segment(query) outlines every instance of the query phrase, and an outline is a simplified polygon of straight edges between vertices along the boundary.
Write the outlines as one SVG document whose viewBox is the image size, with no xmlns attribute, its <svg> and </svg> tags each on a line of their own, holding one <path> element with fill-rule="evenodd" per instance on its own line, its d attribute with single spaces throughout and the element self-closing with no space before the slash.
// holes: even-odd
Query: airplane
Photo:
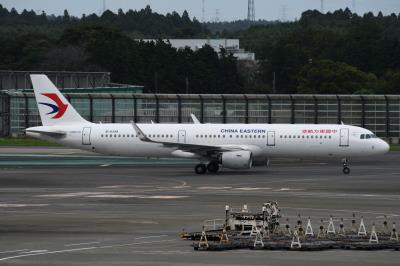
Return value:
<svg viewBox="0 0 400 266">
<path fill-rule="evenodd" d="M 248 169 L 260 162 L 266 162 L 271 158 L 277 157 L 298 158 L 331 158 L 342 159 L 343 169 L 344 174 L 350 174 L 349 159 L 351 158 L 385 154 L 389 149 L 389 145 L 370 131 L 360 127 L 341 124 L 203 124 L 192 114 L 193 124 L 139 124 L 134 122 L 122 124 L 114 123 L 93 123 L 85 120 L 66 99 L 46 75 L 35 74 L 30 76 L 39 110 L 42 126 L 30 127 L 25 130 L 27 135 L 36 138 L 51 141 L 70 147 L 106 155 L 134 157 L 172 157 L 192 159 L 196 159 L 201 162 L 195 166 L 195 173 L 199 174 L 212 173 L 217 173 L 221 167 L 234 170 Z"/>
</svg>

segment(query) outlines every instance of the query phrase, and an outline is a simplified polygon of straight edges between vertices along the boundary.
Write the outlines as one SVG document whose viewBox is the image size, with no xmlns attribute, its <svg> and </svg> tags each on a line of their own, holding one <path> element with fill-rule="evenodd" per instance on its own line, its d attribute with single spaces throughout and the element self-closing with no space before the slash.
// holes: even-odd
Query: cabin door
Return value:
<svg viewBox="0 0 400 266">
<path fill-rule="evenodd" d="M 186 142 L 186 131 L 184 130 L 179 130 L 178 133 L 178 143 L 180 143 L 185 144 Z"/>
<path fill-rule="evenodd" d="M 268 131 L 267 134 L 267 146 L 275 146 L 275 131 Z"/>
<path fill-rule="evenodd" d="M 344 128 L 340 130 L 340 146 L 343 147 L 348 147 L 349 145 L 349 130 L 348 128 Z"/>
<path fill-rule="evenodd" d="M 91 136 L 91 128 L 89 127 L 84 127 L 82 133 L 82 144 L 85 145 L 91 145 L 90 134 Z"/>
</svg>

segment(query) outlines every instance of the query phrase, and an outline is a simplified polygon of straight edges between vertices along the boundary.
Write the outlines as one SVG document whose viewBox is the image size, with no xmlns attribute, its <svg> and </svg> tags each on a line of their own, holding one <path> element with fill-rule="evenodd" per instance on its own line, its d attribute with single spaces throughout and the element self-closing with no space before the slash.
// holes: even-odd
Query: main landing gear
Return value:
<svg viewBox="0 0 400 266">
<path fill-rule="evenodd" d="M 346 175 L 350 174 L 350 167 L 349 169 L 348 165 L 349 167 L 348 160 L 346 157 L 345 160 L 344 158 L 342 162 L 343 164 L 343 173 Z"/>
<path fill-rule="evenodd" d="M 206 165 L 204 164 L 199 164 L 195 166 L 195 170 L 196 174 L 204 174 L 208 171 L 210 173 L 217 173 L 219 170 L 219 163 L 217 162 L 211 162 Z"/>
</svg>

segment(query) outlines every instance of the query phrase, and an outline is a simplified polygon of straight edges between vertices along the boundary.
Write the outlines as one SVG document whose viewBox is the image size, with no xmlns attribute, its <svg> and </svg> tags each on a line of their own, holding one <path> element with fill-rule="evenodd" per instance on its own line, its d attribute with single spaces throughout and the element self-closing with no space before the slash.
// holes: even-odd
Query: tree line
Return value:
<svg viewBox="0 0 400 266">
<path fill-rule="evenodd" d="M 299 21 L 262 26 L 254 26 L 247 30 L 225 34 L 224 36 L 239 37 L 246 49 L 254 51 L 260 61 L 260 73 L 254 82 L 262 84 L 262 88 L 273 91 L 273 81 L 275 76 L 276 91 L 284 93 L 400 93 L 400 15 L 392 14 L 384 17 L 381 12 L 375 16 L 371 13 L 359 16 L 348 9 L 336 11 L 332 13 L 322 14 L 318 11 L 307 11 L 303 13 Z"/>
<path fill-rule="evenodd" d="M 305 11 L 297 22 L 272 22 L 260 21 L 253 23 L 242 21 L 202 24 L 185 12 L 181 16 L 175 12 L 165 15 L 154 13 L 149 6 L 141 10 L 114 13 L 108 10 L 101 15 L 91 14 L 78 18 L 69 15 L 67 10 L 62 16 L 47 15 L 25 10 L 19 14 L 15 9 L 8 10 L 0 6 L 0 69 L 33 70 L 110 71 L 114 82 L 142 84 L 147 92 L 154 92 L 157 86 L 158 92 L 179 93 L 188 91 L 194 93 L 317 93 L 338 94 L 377 93 L 400 94 L 400 16 L 393 14 L 387 16 L 369 13 L 360 16 L 347 9 L 324 14 L 314 10 Z M 257 63 L 239 62 L 224 49 L 217 53 L 210 47 L 206 46 L 196 51 L 175 49 L 161 41 L 146 43 L 135 40 L 142 38 L 207 38 L 240 38 L 242 47 L 256 53 Z"/>
</svg>

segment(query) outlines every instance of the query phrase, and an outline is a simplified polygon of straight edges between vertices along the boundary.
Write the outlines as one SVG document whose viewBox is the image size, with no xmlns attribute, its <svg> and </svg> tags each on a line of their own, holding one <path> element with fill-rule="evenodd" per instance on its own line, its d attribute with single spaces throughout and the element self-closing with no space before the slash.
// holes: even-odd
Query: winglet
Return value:
<svg viewBox="0 0 400 266">
<path fill-rule="evenodd" d="M 137 125 L 137 124 L 132 121 L 131 123 L 138 136 L 140 140 L 147 142 L 151 142 L 153 141 L 149 139 L 144 133 Z"/>
<path fill-rule="evenodd" d="M 191 114 L 191 118 L 192 118 L 194 124 L 201 124 L 201 123 L 194 114 Z"/>
</svg>

